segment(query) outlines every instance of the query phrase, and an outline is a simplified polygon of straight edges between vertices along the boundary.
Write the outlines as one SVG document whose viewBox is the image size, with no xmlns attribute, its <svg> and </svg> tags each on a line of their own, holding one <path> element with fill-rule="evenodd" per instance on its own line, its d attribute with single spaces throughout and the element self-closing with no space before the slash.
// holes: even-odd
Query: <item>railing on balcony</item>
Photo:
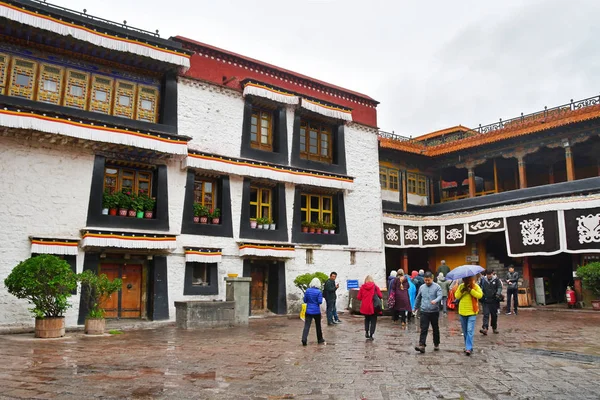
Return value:
<svg viewBox="0 0 600 400">
<path fill-rule="evenodd" d="M 544 110 L 525 115 L 523 113 L 518 117 L 505 120 L 501 119 L 497 122 L 485 125 L 479 124 L 478 127 L 465 132 L 453 133 L 445 137 L 436 138 L 424 143 L 415 139 L 382 131 L 378 132 L 380 137 L 394 140 L 415 142 L 427 146 L 437 145 L 445 142 L 459 140 L 478 134 L 485 134 L 507 128 L 513 128 L 519 125 L 523 125 L 533 123 L 540 123 L 555 119 L 560 118 L 571 112 L 600 104 L 600 95 L 584 99 L 575 101 L 571 99 L 570 103 L 565 104 L 550 108 L 544 107 Z"/>
<path fill-rule="evenodd" d="M 108 20 L 103 18 L 97 17 L 87 14 L 87 10 L 85 9 L 81 12 L 61 6 L 49 3 L 44 0 L 29 0 L 38 4 L 58 10 L 67 12 L 75 14 L 84 17 L 93 21 L 100 22 L 115 26 L 120 28 L 129 30 L 135 32 L 156 37 L 160 37 L 158 29 L 154 32 L 147 31 L 139 28 L 128 26 L 126 20 L 121 23 L 116 22 Z"/>
</svg>

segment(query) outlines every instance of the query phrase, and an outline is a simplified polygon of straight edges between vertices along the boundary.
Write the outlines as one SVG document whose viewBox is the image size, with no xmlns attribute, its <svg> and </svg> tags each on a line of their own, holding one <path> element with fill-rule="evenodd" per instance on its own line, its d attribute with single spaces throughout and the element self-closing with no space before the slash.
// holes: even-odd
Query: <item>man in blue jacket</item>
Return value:
<svg viewBox="0 0 600 400">
<path fill-rule="evenodd" d="M 433 278 L 432 273 L 428 271 L 424 275 L 424 284 L 420 286 L 415 302 L 415 308 L 413 311 L 420 310 L 420 331 L 419 345 L 414 349 L 424 354 L 429 326 L 431 324 L 433 331 L 434 350 L 438 352 L 440 342 L 439 319 L 439 303 L 442 298 L 442 289 L 438 284 L 433 282 Z"/>
</svg>

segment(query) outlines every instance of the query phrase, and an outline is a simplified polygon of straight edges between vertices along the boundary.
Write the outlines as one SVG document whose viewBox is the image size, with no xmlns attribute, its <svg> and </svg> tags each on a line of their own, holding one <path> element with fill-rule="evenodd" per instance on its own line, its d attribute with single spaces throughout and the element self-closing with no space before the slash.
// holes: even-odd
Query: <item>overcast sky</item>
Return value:
<svg viewBox="0 0 600 400">
<path fill-rule="evenodd" d="M 414 136 L 460 124 L 473 127 L 531 112 L 599 94 L 600 90 L 600 0 L 506 0 L 500 1 L 462 0 L 398 1 L 319 0 L 306 1 L 264 0 L 259 1 L 145 0 L 49 0 L 54 3 L 77 10 L 87 9 L 89 14 L 117 21 L 127 20 L 129 25 L 152 31 L 159 28 L 162 37 L 180 35 L 232 51 L 369 95 L 379 101 L 378 122 L 381 129 Z"/>
</svg>

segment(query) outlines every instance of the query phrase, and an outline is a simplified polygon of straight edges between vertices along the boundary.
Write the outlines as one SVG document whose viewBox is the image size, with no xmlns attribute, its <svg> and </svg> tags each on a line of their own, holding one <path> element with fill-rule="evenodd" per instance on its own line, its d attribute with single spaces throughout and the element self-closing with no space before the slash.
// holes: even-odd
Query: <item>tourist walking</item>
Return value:
<svg viewBox="0 0 600 400">
<path fill-rule="evenodd" d="M 507 309 L 506 314 L 509 315 L 511 314 L 511 297 L 513 300 L 513 306 L 514 314 L 517 315 L 518 301 L 518 285 L 519 273 L 514 271 L 514 266 L 510 265 L 508 271 L 506 279 L 507 281 Z"/>
<path fill-rule="evenodd" d="M 463 331 L 465 348 L 464 349 L 466 355 L 470 356 L 473 350 L 473 343 L 474 329 L 477 315 L 479 310 L 478 303 L 478 299 L 482 298 L 483 294 L 480 287 L 476 284 L 474 276 L 463 278 L 463 283 L 459 285 L 455 293 L 455 297 L 459 300 L 459 306 L 458 311 L 460 316 L 462 331 Z"/>
<path fill-rule="evenodd" d="M 414 285 L 415 284 L 417 292 L 417 294 L 419 290 L 421 285 L 424 283 L 424 271 L 422 268 L 418 273 L 417 275 L 414 275 L 414 270 L 413 273 L 413 277 L 412 275 L 413 281 Z"/>
<path fill-rule="evenodd" d="M 433 282 L 433 276 L 431 272 L 424 273 L 424 284 L 419 288 L 416 299 L 415 310 L 420 310 L 420 330 L 419 345 L 415 347 L 415 350 L 423 353 L 425 352 L 426 342 L 429 326 L 431 324 L 433 331 L 433 335 L 434 351 L 439 350 L 440 339 L 439 324 L 439 303 L 442 298 L 442 291 L 439 285 Z"/>
<path fill-rule="evenodd" d="M 449 293 L 449 289 L 452 282 L 452 281 L 448 280 L 445 278 L 445 274 L 440 272 L 438 275 L 437 284 L 441 287 L 442 291 L 441 309 L 443 310 L 443 314 L 447 316 L 447 302 Z"/>
<path fill-rule="evenodd" d="M 375 332 L 377 321 L 377 315 L 381 310 L 375 310 L 374 303 L 374 297 L 377 296 L 381 300 L 383 297 L 379 287 L 374 282 L 372 276 L 368 275 L 365 279 L 364 284 L 361 286 L 357 295 L 357 299 L 361 301 L 360 312 L 365 317 L 365 336 L 367 339 L 374 340 L 373 336 Z"/>
<path fill-rule="evenodd" d="M 499 300 L 502 295 L 502 284 L 498 278 L 494 276 L 493 271 L 487 269 L 485 275 L 480 281 L 480 285 L 483 295 L 482 299 L 483 309 L 483 318 L 482 329 L 480 330 L 480 334 L 487 335 L 489 326 L 489 321 L 491 316 L 491 324 L 494 334 L 498 333 L 497 327 Z"/>
<path fill-rule="evenodd" d="M 398 315 L 400 318 L 402 328 L 406 328 L 407 317 L 407 313 L 411 312 L 412 308 L 411 307 L 409 293 L 409 280 L 407 276 L 405 276 L 403 270 L 398 270 L 397 277 L 392 284 L 391 292 L 393 290 L 395 297 L 395 303 L 393 312 L 394 316 L 394 321 L 398 320 Z"/>
<path fill-rule="evenodd" d="M 393 270 L 392 270 L 387 280 L 387 290 L 389 294 L 391 290 L 391 287 L 397 275 L 397 271 Z"/>
<path fill-rule="evenodd" d="M 326 311 L 327 321 L 328 325 L 332 325 L 341 323 L 337 314 L 336 305 L 336 299 L 337 297 L 336 292 L 340 285 L 335 282 L 337 276 L 337 272 L 331 272 L 329 279 L 325 282 L 324 289 L 324 295 L 326 303 Z"/>
<path fill-rule="evenodd" d="M 410 303 L 410 310 L 412 310 L 408 312 L 408 321 L 410 322 L 412 318 L 414 315 L 412 311 L 415 307 L 415 304 L 417 292 L 416 287 L 410 277 L 406 276 L 407 277 L 407 281 L 409 285 L 409 289 L 408 291 Z"/>
<path fill-rule="evenodd" d="M 438 268 L 436 272 L 436 276 L 437 276 L 439 280 L 439 275 L 441 272 L 444 276 L 445 278 L 450 271 L 450 269 L 445 260 L 441 260 L 440 266 Z"/>
<path fill-rule="evenodd" d="M 325 341 L 322 334 L 321 321 L 321 315 L 320 306 L 324 300 L 320 289 L 321 285 L 321 281 L 316 277 L 310 282 L 309 286 L 304 295 L 304 302 L 307 304 L 305 318 L 305 322 L 302 337 L 302 345 L 307 346 L 307 340 L 312 321 L 313 319 L 315 322 L 317 340 L 318 344 L 323 344 Z"/>
</svg>

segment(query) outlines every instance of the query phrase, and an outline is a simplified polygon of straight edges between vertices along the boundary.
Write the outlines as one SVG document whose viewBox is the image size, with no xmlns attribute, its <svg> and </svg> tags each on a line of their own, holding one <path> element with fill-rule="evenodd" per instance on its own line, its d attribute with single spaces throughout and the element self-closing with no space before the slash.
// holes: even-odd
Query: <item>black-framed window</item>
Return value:
<svg viewBox="0 0 600 400">
<path fill-rule="evenodd" d="M 292 242 L 301 244 L 304 243 L 327 244 L 348 244 L 348 238 L 346 224 L 344 201 L 344 193 L 341 191 L 329 193 L 324 193 L 312 188 L 296 187 L 294 197 L 294 204 L 292 230 Z M 336 234 L 321 234 L 302 232 L 302 222 L 307 218 L 306 207 L 303 208 L 303 198 L 307 200 L 312 196 L 318 199 L 331 198 L 332 221 L 336 226 Z"/>
<path fill-rule="evenodd" d="M 184 295 L 218 295 L 218 263 L 187 262 L 185 267 L 184 290 Z"/>
<path fill-rule="evenodd" d="M 240 238 L 258 239 L 278 241 L 287 241 L 288 237 L 285 192 L 285 184 L 253 180 L 249 178 L 245 178 L 243 183 L 242 202 L 242 208 L 240 218 Z M 251 222 L 258 213 L 259 210 L 262 218 L 265 212 L 270 212 L 270 218 L 276 226 L 276 230 L 271 230 L 255 229 L 251 228 Z M 270 193 L 269 205 L 266 207 L 260 202 L 258 197 L 262 194 L 264 197 L 266 193 Z"/>
<path fill-rule="evenodd" d="M 94 160 L 94 164 L 88 209 L 87 225 L 97 227 L 128 228 L 169 231 L 168 194 L 167 167 L 163 165 L 154 166 L 152 170 L 148 170 L 143 180 L 137 182 L 144 187 L 150 186 L 150 196 L 156 200 L 153 219 L 114 216 L 110 215 L 102 215 L 103 201 L 107 166 L 111 166 L 111 160 L 107 160 L 105 156 L 97 155 Z"/>
<path fill-rule="evenodd" d="M 286 106 L 256 99 L 251 96 L 247 96 L 245 102 L 242 133 L 241 156 L 272 163 L 288 165 L 288 150 Z"/>
<path fill-rule="evenodd" d="M 199 235 L 229 237 L 233 237 L 232 224 L 231 201 L 229 176 L 211 176 L 200 173 L 193 170 L 188 170 L 186 182 L 186 186 L 181 233 Z M 211 182 L 213 186 L 210 187 L 211 201 L 214 208 L 219 208 L 220 212 L 220 219 L 219 224 L 208 224 L 194 223 L 194 204 L 199 192 L 197 182 Z M 200 193 L 206 194 L 206 185 Z"/>
<path fill-rule="evenodd" d="M 346 174 L 346 163 L 344 129 L 344 124 L 338 121 L 325 118 L 317 117 L 309 113 L 305 113 L 297 112 L 294 118 L 291 161 L 291 165 L 295 167 L 339 174 Z"/>
</svg>

